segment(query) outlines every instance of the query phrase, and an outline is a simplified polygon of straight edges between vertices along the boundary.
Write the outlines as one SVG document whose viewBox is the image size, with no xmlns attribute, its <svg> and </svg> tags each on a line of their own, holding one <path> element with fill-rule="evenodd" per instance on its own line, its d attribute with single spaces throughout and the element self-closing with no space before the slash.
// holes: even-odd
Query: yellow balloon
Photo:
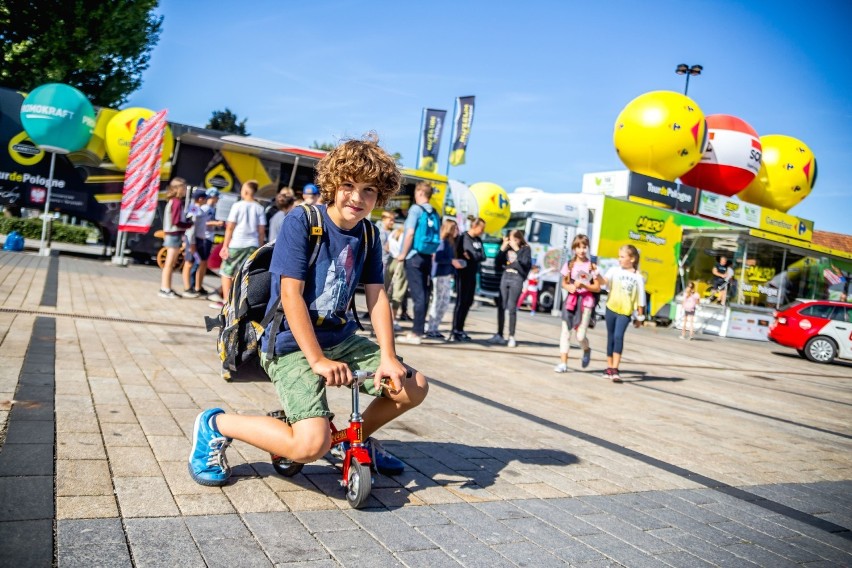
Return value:
<svg viewBox="0 0 852 568">
<path fill-rule="evenodd" d="M 486 222 L 485 233 L 495 233 L 501 230 L 505 226 L 509 219 L 510 211 L 508 196 L 505 190 L 500 186 L 494 183 L 488 182 L 479 182 L 471 185 L 469 189 L 475 198 L 478 206 L 478 215 Z"/>
<path fill-rule="evenodd" d="M 120 111 L 107 122 L 104 142 L 107 154 L 113 164 L 120 169 L 125 169 L 128 163 L 132 139 L 140 122 L 153 116 L 155 112 L 146 108 L 134 107 Z M 174 138 L 168 125 L 165 130 L 162 154 L 162 163 L 168 162 L 174 147 Z"/>
<path fill-rule="evenodd" d="M 762 148 L 762 161 L 760 171 L 753 181 L 736 196 L 741 200 L 780 211 L 786 212 L 807 197 L 815 184 L 817 173 L 816 157 L 805 143 L 793 137 L 782 135 L 767 135 L 760 137 Z"/>
<path fill-rule="evenodd" d="M 692 99 L 679 93 L 667 91 L 653 91 L 639 96 L 626 105 L 617 118 L 614 129 L 613 140 L 617 154 L 623 163 L 632 171 L 661 179 L 672 181 L 686 173 L 700 162 L 706 146 L 707 130 L 704 113 Z"/>
</svg>

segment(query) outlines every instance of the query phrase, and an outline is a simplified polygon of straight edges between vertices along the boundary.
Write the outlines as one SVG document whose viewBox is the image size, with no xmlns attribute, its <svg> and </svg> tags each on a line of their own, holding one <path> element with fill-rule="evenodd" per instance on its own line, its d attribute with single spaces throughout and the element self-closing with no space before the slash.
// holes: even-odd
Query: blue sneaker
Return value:
<svg viewBox="0 0 852 568">
<path fill-rule="evenodd" d="M 587 368 L 590 363 L 591 354 L 591 350 L 590 349 L 586 349 L 583 353 L 581 364 L 582 368 Z"/>
<path fill-rule="evenodd" d="M 406 465 L 400 460 L 386 451 L 378 441 L 371 437 L 364 441 L 365 448 L 370 455 L 373 467 L 378 473 L 388 476 L 393 476 L 402 474 Z M 332 456 L 342 461 L 345 457 L 345 453 L 349 446 L 349 442 L 345 441 L 332 447 L 330 452 Z"/>
<path fill-rule="evenodd" d="M 193 480 L 202 485 L 209 486 L 221 486 L 226 484 L 231 472 L 227 462 L 225 451 L 232 439 L 224 437 L 211 423 L 214 416 L 225 413 L 219 407 L 201 412 L 196 418 L 193 431 L 193 444 L 188 462 L 189 473 Z"/>
</svg>

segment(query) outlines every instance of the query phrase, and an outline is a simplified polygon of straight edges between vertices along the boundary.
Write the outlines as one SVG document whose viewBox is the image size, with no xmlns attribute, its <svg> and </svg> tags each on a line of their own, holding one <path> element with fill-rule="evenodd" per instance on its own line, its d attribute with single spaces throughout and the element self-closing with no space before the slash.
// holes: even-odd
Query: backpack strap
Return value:
<svg viewBox="0 0 852 568">
<path fill-rule="evenodd" d="M 308 268 L 315 264 L 319 254 L 322 236 L 324 232 L 322 216 L 315 205 L 301 204 L 301 207 L 305 210 L 309 225 L 308 237 L 310 253 L 308 259 Z M 264 330 L 272 323 L 272 329 L 277 331 L 279 329 L 284 316 L 281 296 L 279 295 L 274 305 L 265 315 L 263 319 L 260 323 Z M 275 344 L 274 336 L 269 338 L 266 353 L 269 358 L 274 357 Z"/>
<path fill-rule="evenodd" d="M 375 225 L 367 219 L 363 219 L 362 222 L 363 238 L 361 246 L 365 248 L 364 260 L 363 262 L 365 266 L 370 256 L 370 254 L 376 240 L 376 235 L 377 229 Z M 352 299 L 350 301 L 350 308 L 352 312 L 354 320 L 361 331 L 365 330 L 358 315 L 353 295 Z"/>
<path fill-rule="evenodd" d="M 308 261 L 308 267 L 310 267 L 315 263 L 319 253 L 322 236 L 324 232 L 322 216 L 315 205 L 300 204 L 306 210 L 306 215 L 309 221 L 309 233 L 308 235 L 311 252 Z"/>
</svg>

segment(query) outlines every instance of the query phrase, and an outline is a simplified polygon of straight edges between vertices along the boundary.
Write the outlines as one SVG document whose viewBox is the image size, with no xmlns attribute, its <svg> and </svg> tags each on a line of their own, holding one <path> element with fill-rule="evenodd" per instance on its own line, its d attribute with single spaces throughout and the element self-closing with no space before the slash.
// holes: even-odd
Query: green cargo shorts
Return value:
<svg viewBox="0 0 852 568">
<path fill-rule="evenodd" d="M 281 356 L 276 356 L 270 360 L 265 353 L 261 353 L 261 365 L 272 380 L 289 423 L 315 417 L 331 418 L 333 414 L 329 409 L 324 380 L 313 372 L 301 350 Z M 347 363 L 352 370 L 361 370 L 374 371 L 380 365 L 381 355 L 379 346 L 367 338 L 359 335 L 353 335 L 337 345 L 322 351 L 331 360 Z M 382 396 L 381 391 L 377 392 L 371 379 L 364 382 L 360 391 L 373 396 Z"/>
<path fill-rule="evenodd" d="M 250 255 L 257 250 L 257 247 L 247 247 L 243 248 L 228 248 L 228 259 L 223 261 L 220 267 L 220 272 L 228 277 L 233 277 L 235 273 Z"/>
</svg>

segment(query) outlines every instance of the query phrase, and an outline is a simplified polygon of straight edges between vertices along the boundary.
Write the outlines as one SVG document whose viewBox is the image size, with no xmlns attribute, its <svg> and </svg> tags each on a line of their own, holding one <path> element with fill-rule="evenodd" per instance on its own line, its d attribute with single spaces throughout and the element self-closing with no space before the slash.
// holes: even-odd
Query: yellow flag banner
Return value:
<svg viewBox="0 0 852 568">
<path fill-rule="evenodd" d="M 467 147 L 474 114 L 474 96 L 458 97 L 456 103 L 452 141 L 449 159 L 450 165 L 457 166 L 464 164 Z"/>
<path fill-rule="evenodd" d="M 440 110 L 424 108 L 423 113 L 420 141 L 420 148 L 418 154 L 418 170 L 431 172 L 433 173 L 437 172 L 438 166 L 437 162 L 444 122 L 447 114 L 445 110 Z"/>
</svg>

